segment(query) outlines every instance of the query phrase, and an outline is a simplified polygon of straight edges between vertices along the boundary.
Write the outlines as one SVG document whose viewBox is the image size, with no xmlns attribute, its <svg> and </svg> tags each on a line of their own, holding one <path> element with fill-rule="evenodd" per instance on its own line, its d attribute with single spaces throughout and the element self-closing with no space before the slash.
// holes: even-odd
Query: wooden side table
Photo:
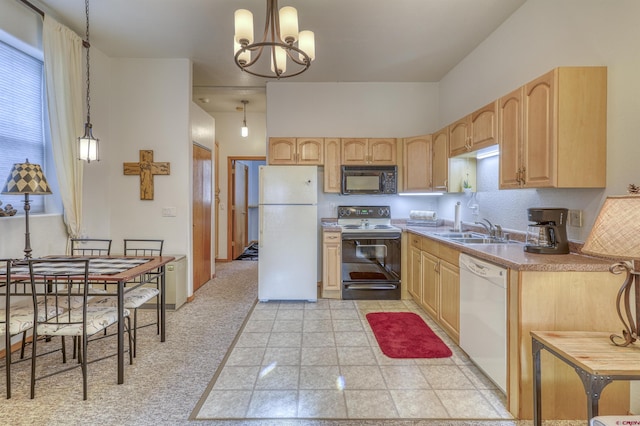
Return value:
<svg viewBox="0 0 640 426">
<path fill-rule="evenodd" d="M 611 333 L 603 332 L 568 331 L 530 331 L 532 339 L 534 400 L 534 426 L 541 426 L 542 422 L 541 413 L 541 386 L 540 351 L 544 349 L 574 368 L 583 383 L 587 397 L 588 421 L 598 414 L 598 404 L 603 388 L 615 380 L 640 380 L 640 345 L 634 344 L 627 347 L 619 347 L 612 344 L 609 338 Z"/>
</svg>

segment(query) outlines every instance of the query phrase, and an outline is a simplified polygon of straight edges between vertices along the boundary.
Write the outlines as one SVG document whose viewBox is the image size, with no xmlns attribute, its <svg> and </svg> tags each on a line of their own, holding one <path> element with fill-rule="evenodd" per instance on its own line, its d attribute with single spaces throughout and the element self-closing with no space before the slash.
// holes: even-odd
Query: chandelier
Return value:
<svg viewBox="0 0 640 426">
<path fill-rule="evenodd" d="M 84 127 L 84 135 L 78 138 L 78 149 L 79 159 L 89 162 L 93 161 L 99 161 L 99 140 L 94 137 L 92 133 L 92 126 L 90 118 L 90 51 L 89 28 L 89 0 L 85 0 L 86 28 L 86 39 L 83 44 L 86 48 L 86 98 L 87 118 Z"/>
<path fill-rule="evenodd" d="M 253 14 L 249 10 L 239 9 L 235 11 L 234 59 L 237 66 L 242 70 L 255 76 L 269 78 L 286 78 L 298 75 L 307 70 L 315 57 L 315 48 L 314 33 L 310 31 L 298 31 L 298 23 L 297 10 L 289 5 L 278 10 L 278 0 L 267 0 L 266 20 L 263 38 L 261 42 L 254 42 L 253 29 Z M 267 73 L 266 66 L 267 57 L 269 57 L 271 73 Z M 287 72 L 287 62 L 291 62 L 292 68 Z M 265 54 L 262 62 L 258 62 L 263 56 Z"/>
</svg>

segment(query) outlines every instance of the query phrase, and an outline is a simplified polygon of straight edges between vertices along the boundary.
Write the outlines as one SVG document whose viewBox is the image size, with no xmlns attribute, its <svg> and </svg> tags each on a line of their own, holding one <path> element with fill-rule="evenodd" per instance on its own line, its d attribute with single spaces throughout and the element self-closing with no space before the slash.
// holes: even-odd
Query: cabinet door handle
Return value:
<svg viewBox="0 0 640 426">
<path fill-rule="evenodd" d="M 526 167 L 523 167 L 521 173 L 521 184 L 524 185 L 526 184 L 526 178 L 525 180 L 526 172 Z"/>
</svg>

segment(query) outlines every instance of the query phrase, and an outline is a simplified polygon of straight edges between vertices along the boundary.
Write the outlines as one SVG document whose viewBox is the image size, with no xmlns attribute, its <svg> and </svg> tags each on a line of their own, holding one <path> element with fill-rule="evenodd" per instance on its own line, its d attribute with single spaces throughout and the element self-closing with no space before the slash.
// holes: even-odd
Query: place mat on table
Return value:
<svg viewBox="0 0 640 426">
<path fill-rule="evenodd" d="M 149 262 L 152 258 L 133 257 L 129 258 L 121 257 L 116 258 L 91 258 L 89 261 L 89 275 L 114 275 L 143 264 Z M 63 271 L 65 275 L 74 275 L 83 273 L 83 268 L 79 267 L 70 269 L 68 264 L 65 265 L 52 262 L 53 263 L 43 262 L 38 264 L 35 270 L 37 274 L 41 274 L 54 275 Z M 29 270 L 28 265 L 24 264 L 16 265 L 11 268 L 12 274 L 21 275 L 29 275 Z M 49 258 L 46 260 L 78 260 L 83 258 L 73 257 L 58 257 L 54 258 Z M 5 274 L 5 267 L 3 263 L 0 266 L 0 275 Z"/>
</svg>

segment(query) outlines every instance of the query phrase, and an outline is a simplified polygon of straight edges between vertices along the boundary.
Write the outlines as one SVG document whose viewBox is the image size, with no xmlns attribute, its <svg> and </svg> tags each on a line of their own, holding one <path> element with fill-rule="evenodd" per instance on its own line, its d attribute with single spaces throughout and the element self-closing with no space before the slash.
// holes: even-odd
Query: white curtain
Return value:
<svg viewBox="0 0 640 426">
<path fill-rule="evenodd" d="M 80 235 L 82 223 L 83 162 L 78 159 L 77 137 L 83 134 L 83 95 L 82 88 L 84 84 L 82 68 L 82 40 L 78 35 L 49 16 L 45 15 L 43 25 L 43 45 L 45 78 L 53 153 L 61 198 L 64 209 L 64 221 L 70 238 L 76 238 Z"/>
</svg>

